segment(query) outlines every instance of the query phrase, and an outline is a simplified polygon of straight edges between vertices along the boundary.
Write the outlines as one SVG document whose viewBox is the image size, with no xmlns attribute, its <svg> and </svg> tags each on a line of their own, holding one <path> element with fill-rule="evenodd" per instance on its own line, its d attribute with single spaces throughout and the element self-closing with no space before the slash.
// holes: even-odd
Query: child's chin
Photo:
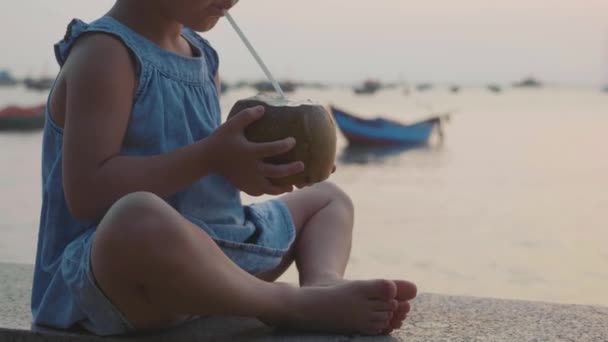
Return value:
<svg viewBox="0 0 608 342">
<path fill-rule="evenodd" d="M 217 18 L 206 18 L 204 21 L 191 26 L 189 27 L 192 29 L 198 32 L 205 32 L 210 30 L 215 27 L 217 23 L 220 19 L 216 17 Z"/>
</svg>

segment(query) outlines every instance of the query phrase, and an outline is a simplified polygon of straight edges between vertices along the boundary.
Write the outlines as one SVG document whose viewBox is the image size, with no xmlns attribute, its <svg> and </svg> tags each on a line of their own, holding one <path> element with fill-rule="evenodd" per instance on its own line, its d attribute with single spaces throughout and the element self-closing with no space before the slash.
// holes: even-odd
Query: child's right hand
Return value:
<svg viewBox="0 0 608 342">
<path fill-rule="evenodd" d="M 212 171 L 223 176 L 241 190 L 252 196 L 259 196 L 264 194 L 277 195 L 292 191 L 294 186 L 274 186 L 268 178 L 279 178 L 298 173 L 304 170 L 304 163 L 299 161 L 287 164 L 277 165 L 264 162 L 265 158 L 282 154 L 289 151 L 295 146 L 296 142 L 292 137 L 276 141 L 264 143 L 255 143 L 248 141 L 244 134 L 244 129 L 264 115 L 264 107 L 258 106 L 241 111 L 221 126 L 211 135 L 207 139 L 213 154 L 211 164 Z"/>
</svg>

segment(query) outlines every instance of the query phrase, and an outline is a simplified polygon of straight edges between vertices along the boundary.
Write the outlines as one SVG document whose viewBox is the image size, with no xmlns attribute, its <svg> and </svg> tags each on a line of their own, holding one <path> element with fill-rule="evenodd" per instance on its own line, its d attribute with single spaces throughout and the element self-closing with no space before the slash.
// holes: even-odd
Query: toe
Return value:
<svg viewBox="0 0 608 342">
<path fill-rule="evenodd" d="M 417 293 L 417 288 L 415 284 L 411 282 L 403 280 L 396 280 L 394 282 L 397 288 L 397 290 L 396 299 L 401 301 L 410 300 L 416 297 Z"/>
<path fill-rule="evenodd" d="M 396 330 L 401 328 L 403 326 L 403 322 L 401 319 L 400 321 L 392 322 L 390 323 L 390 327 L 392 330 Z"/>
<path fill-rule="evenodd" d="M 387 280 L 375 280 L 370 283 L 368 289 L 367 287 L 368 293 L 368 298 L 373 299 L 385 300 L 387 301 L 396 298 L 398 291 L 397 285 L 395 282 Z"/>
<path fill-rule="evenodd" d="M 387 312 L 374 312 L 370 313 L 369 320 L 372 322 L 384 322 L 386 325 L 392 318 L 393 320 L 393 312 L 389 311 Z"/>
<path fill-rule="evenodd" d="M 400 304 L 398 301 L 393 299 L 394 300 L 384 301 L 376 301 L 372 302 L 371 307 L 372 311 L 389 311 L 393 312 L 398 311 Z"/>
<path fill-rule="evenodd" d="M 399 307 L 397 309 L 394 313 L 392 318 L 391 319 L 390 326 L 395 329 L 399 329 L 401 327 L 402 323 L 407 317 L 407 315 L 410 309 L 409 303 L 407 302 L 402 302 L 404 303 L 400 303 Z"/>
<path fill-rule="evenodd" d="M 411 307 L 409 302 L 402 302 L 400 303 L 399 304 L 397 310 L 396 308 L 396 313 L 398 314 L 402 313 L 406 314 L 410 312 Z"/>
<path fill-rule="evenodd" d="M 393 329 L 399 329 L 402 327 L 403 323 L 407 316 L 407 315 L 404 314 L 403 316 L 394 316 L 389 323 L 389 327 Z"/>
<path fill-rule="evenodd" d="M 406 319 L 407 315 L 407 313 L 405 312 L 395 312 L 393 315 L 392 320 L 395 321 L 402 321 Z"/>
</svg>

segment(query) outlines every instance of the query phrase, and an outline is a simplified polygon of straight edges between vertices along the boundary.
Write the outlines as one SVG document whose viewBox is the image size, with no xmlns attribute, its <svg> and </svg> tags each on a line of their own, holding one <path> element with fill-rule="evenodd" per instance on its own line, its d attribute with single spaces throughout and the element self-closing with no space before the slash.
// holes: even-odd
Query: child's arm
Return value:
<svg viewBox="0 0 608 342">
<path fill-rule="evenodd" d="M 163 197 L 170 196 L 200 178 L 212 172 L 228 172 L 234 168 L 242 170 L 253 170 L 252 174 L 259 177 L 233 176 L 231 180 L 243 190 L 258 193 L 280 193 L 288 190 L 273 187 L 263 182 L 260 172 L 255 172 L 262 154 L 257 154 L 263 147 L 264 155 L 282 153 L 292 148 L 294 144 L 281 141 L 254 147 L 242 136 L 242 128 L 236 124 L 247 124 L 258 118 L 258 114 L 244 112 L 243 119 L 226 128 L 219 128 L 218 134 L 167 154 L 145 157 L 119 156 L 123 138 L 128 124 L 136 82 L 134 68 L 130 55 L 124 46 L 113 38 L 103 35 L 93 35 L 85 38 L 74 47 L 63 69 L 66 89 L 63 158 L 63 172 L 66 200 L 72 214 L 78 219 L 99 219 L 115 201 L 126 194 L 138 191 L 148 191 Z M 291 164 L 271 168 L 270 175 L 300 172 L 300 165 Z M 229 165 L 232 161 L 223 157 L 227 153 L 238 162 L 233 166 Z"/>
</svg>

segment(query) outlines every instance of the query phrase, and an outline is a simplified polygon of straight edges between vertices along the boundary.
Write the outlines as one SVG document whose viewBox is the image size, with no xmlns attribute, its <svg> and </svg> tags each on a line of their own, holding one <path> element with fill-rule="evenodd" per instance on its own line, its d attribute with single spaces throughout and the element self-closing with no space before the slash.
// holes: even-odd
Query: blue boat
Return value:
<svg viewBox="0 0 608 342">
<path fill-rule="evenodd" d="M 17 84 L 17 81 L 8 71 L 4 70 L 0 70 L 0 86 L 13 86 Z"/>
<path fill-rule="evenodd" d="M 330 109 L 338 127 L 351 145 L 384 146 L 414 146 L 427 144 L 434 128 L 438 127 L 440 136 L 444 136 L 441 129 L 441 123 L 443 119 L 448 119 L 447 115 L 434 116 L 428 119 L 410 124 L 405 124 L 382 118 L 366 119 L 350 114 L 343 110 L 330 106 Z"/>
</svg>

